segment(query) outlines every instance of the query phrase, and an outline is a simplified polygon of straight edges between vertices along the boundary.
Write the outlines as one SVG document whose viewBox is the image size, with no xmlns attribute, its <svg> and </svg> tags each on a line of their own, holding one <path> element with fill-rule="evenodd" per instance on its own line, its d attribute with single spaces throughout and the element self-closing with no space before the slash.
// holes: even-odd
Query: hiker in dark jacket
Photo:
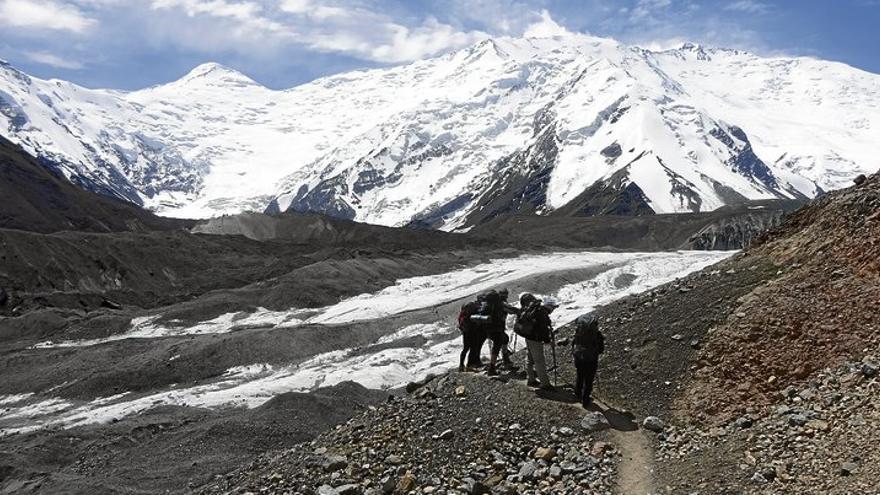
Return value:
<svg viewBox="0 0 880 495">
<path fill-rule="evenodd" d="M 487 331 L 488 339 L 492 340 L 492 344 L 488 374 L 493 376 L 498 374 L 496 367 L 499 354 L 501 354 L 503 364 L 509 368 L 513 366 L 510 357 L 512 353 L 508 347 L 510 339 L 507 333 L 507 326 L 506 324 L 508 315 L 517 315 L 520 311 L 508 303 L 509 293 L 507 289 L 502 289 L 497 292 L 498 298 L 493 300 L 493 304 L 490 309 L 491 313 L 487 326 Z"/>
<path fill-rule="evenodd" d="M 572 340 L 572 352 L 577 373 L 575 394 L 585 408 L 589 407 L 592 401 L 591 396 L 595 377 L 598 367 L 599 355 L 604 352 L 604 337 L 599 328 L 599 320 L 593 313 L 579 317 L 576 321 L 575 335 Z"/>
<path fill-rule="evenodd" d="M 459 321 L 459 329 L 462 334 L 462 343 L 463 347 L 460 355 L 459 368 L 459 372 L 470 371 L 474 369 L 473 363 L 477 361 L 481 367 L 480 354 L 482 343 L 485 339 L 483 332 L 478 323 L 471 321 L 469 316 Z"/>
<path fill-rule="evenodd" d="M 477 301 L 479 308 L 474 315 L 469 316 L 470 323 L 466 343 L 469 347 L 466 352 L 462 350 L 462 355 L 467 354 L 467 369 L 471 371 L 477 371 L 484 367 L 481 357 L 482 348 L 488 337 L 488 332 L 491 327 L 494 313 L 498 310 L 494 309 L 501 305 L 501 296 L 495 289 L 490 291 L 477 297 Z"/>
<path fill-rule="evenodd" d="M 544 346 L 548 343 L 553 344 L 553 332 L 550 314 L 558 305 L 554 299 L 548 298 L 543 301 L 535 301 L 531 304 L 538 305 L 534 310 L 534 320 L 531 324 L 531 329 L 528 334 L 521 334 L 526 338 L 527 352 L 527 365 L 526 369 L 528 385 L 538 387 L 545 390 L 552 390 L 553 386 L 548 376 L 544 351 Z M 523 313 L 527 313 L 527 308 L 520 308 Z"/>
</svg>

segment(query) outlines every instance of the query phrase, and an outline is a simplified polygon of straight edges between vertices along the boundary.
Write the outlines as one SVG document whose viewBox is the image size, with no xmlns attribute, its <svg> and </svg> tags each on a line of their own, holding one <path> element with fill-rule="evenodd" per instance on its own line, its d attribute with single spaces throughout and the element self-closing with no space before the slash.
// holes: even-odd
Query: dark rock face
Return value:
<svg viewBox="0 0 880 495">
<path fill-rule="evenodd" d="M 629 165 L 614 174 L 609 179 L 595 183 L 564 207 L 557 210 L 555 214 L 566 216 L 626 215 L 630 216 L 653 215 L 654 211 L 650 206 L 650 202 L 639 186 L 629 180 Z M 633 162 L 645 155 L 641 154 Z"/>
<path fill-rule="evenodd" d="M 310 191 L 306 185 L 302 185 L 287 211 L 308 212 L 315 212 L 350 220 L 355 217 L 355 210 L 344 200 L 337 196 L 348 194 L 348 186 L 343 176 L 337 175 L 318 184 L 315 188 Z"/>
<path fill-rule="evenodd" d="M 764 212 L 757 212 L 723 219 L 705 227 L 690 238 L 688 244 L 691 249 L 704 250 L 734 250 L 748 248 L 756 238 L 765 232 L 776 227 L 781 224 L 784 218 L 784 213 L 779 210 L 771 210 Z"/>
<path fill-rule="evenodd" d="M 28 123 L 28 119 L 26 115 L 15 101 L 9 95 L 4 92 L 0 91 L 0 113 L 7 117 L 10 121 L 10 125 L 8 131 L 13 132 L 17 132 Z"/>
<path fill-rule="evenodd" d="M 669 178 L 672 185 L 671 192 L 680 198 L 682 206 L 686 203 L 689 210 L 696 212 L 701 211 L 702 200 L 696 190 L 696 186 L 686 179 L 673 171 L 664 164 L 661 158 L 657 157 L 657 160 L 663 168 Z"/>
<path fill-rule="evenodd" d="M 360 196 L 372 190 L 397 184 L 405 174 L 415 172 L 428 160 L 453 153 L 450 148 L 441 143 L 431 143 L 402 136 L 404 151 L 396 156 L 387 148 L 383 148 L 361 158 L 353 168 L 323 180 L 310 190 L 308 185 L 302 185 L 287 210 L 293 212 L 308 212 L 321 213 L 348 220 L 354 219 L 360 204 Z M 280 213 L 277 202 L 273 200 L 265 211 L 270 214 Z M 389 171 L 380 164 L 390 159 L 396 165 Z M 432 228 L 442 226 L 442 222 L 428 221 Z M 440 217 L 447 215 L 450 211 L 444 210 Z M 350 189 L 348 184 L 354 178 Z"/>
<path fill-rule="evenodd" d="M 496 164 L 497 169 L 505 171 L 500 177 L 494 180 L 486 195 L 482 197 L 465 224 L 472 225 L 484 222 L 502 214 L 519 213 L 533 213 L 540 212 L 546 207 L 546 194 L 551 175 L 558 153 L 558 146 L 555 125 L 549 125 L 541 134 L 534 145 L 524 150 L 509 155 Z"/>
<path fill-rule="evenodd" d="M 729 132 L 717 127 L 710 131 L 710 135 L 717 139 L 730 149 L 735 154 L 728 163 L 733 169 L 742 175 L 753 179 L 774 191 L 778 191 L 780 186 L 769 168 L 754 152 L 747 136 L 743 130 L 736 126 L 730 126 Z M 742 142 L 743 144 L 736 143 L 733 138 Z"/>
<path fill-rule="evenodd" d="M 468 192 L 452 200 L 422 214 L 413 219 L 408 226 L 413 228 L 430 229 L 438 229 L 444 225 L 452 214 L 469 204 L 474 198 L 472 194 Z"/>
<path fill-rule="evenodd" d="M 605 148 L 601 150 L 600 154 L 610 160 L 613 160 L 617 158 L 622 155 L 622 150 L 619 144 L 615 142 Z"/>
</svg>

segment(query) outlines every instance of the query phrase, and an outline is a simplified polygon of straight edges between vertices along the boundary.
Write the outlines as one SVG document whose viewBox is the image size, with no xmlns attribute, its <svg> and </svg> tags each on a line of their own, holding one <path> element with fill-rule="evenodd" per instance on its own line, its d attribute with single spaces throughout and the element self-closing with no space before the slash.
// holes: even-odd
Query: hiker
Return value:
<svg viewBox="0 0 880 495">
<path fill-rule="evenodd" d="M 552 332 L 552 323 L 549 315 L 558 305 L 554 299 L 550 298 L 542 301 L 530 294 L 522 294 L 520 313 L 515 328 L 515 332 L 526 339 L 527 353 L 527 365 L 526 369 L 528 385 L 546 390 L 552 390 L 553 388 L 548 375 L 544 353 L 544 344 L 553 343 Z"/>
<path fill-rule="evenodd" d="M 485 340 L 485 331 L 480 323 L 471 318 L 478 314 L 482 304 L 480 299 L 466 303 L 462 306 L 458 318 L 458 327 L 462 334 L 462 343 L 463 347 L 460 354 L 459 367 L 459 372 L 470 371 L 475 371 L 482 366 L 480 355 L 482 345 Z"/>
<path fill-rule="evenodd" d="M 459 328 L 462 332 L 462 338 L 463 348 L 460 354 L 459 371 L 478 371 L 485 366 L 480 358 L 483 345 L 487 339 L 490 326 L 495 309 L 501 305 L 501 296 L 496 290 L 490 290 L 489 292 L 479 295 L 476 300 L 463 305 L 459 314 Z"/>
<path fill-rule="evenodd" d="M 489 309 L 491 313 L 486 327 L 488 339 L 492 340 L 492 344 L 488 374 L 497 376 L 498 372 L 496 368 L 499 354 L 501 354 L 503 365 L 508 368 L 512 368 L 513 364 L 510 358 L 512 353 L 508 346 L 510 339 L 507 333 L 506 321 L 508 315 L 519 315 L 519 310 L 508 303 L 509 293 L 507 289 L 502 289 L 497 292 L 498 298 L 493 300 Z"/>
<path fill-rule="evenodd" d="M 599 328 L 599 319 L 591 313 L 577 318 L 575 333 L 571 343 L 573 358 L 577 373 L 575 392 L 576 397 L 580 400 L 585 409 L 591 405 L 593 384 L 598 367 L 599 355 L 604 352 L 604 337 Z"/>
</svg>

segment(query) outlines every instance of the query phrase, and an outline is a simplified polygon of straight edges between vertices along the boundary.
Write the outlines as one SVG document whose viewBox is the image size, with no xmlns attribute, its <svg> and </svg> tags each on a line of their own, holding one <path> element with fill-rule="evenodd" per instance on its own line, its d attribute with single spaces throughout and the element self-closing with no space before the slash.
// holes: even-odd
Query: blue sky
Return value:
<svg viewBox="0 0 880 495">
<path fill-rule="evenodd" d="M 0 57 L 37 77 L 60 77 L 91 87 L 134 89 L 176 79 L 200 63 L 211 61 L 234 67 L 273 89 L 288 87 L 325 75 L 352 69 L 397 64 L 453 50 L 492 36 L 519 36 L 539 28 L 583 32 L 649 47 L 669 47 L 687 41 L 748 50 L 761 54 L 805 55 L 840 61 L 880 74 L 880 0 L 789 0 L 707 0 L 567 0 L 169 0 L 0 0 Z"/>
</svg>

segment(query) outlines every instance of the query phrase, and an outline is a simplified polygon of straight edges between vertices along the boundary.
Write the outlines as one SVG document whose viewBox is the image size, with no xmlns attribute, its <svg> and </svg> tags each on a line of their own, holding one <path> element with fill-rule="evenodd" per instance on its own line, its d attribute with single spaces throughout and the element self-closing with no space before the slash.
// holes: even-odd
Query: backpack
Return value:
<svg viewBox="0 0 880 495">
<path fill-rule="evenodd" d="M 599 355 L 604 352 L 604 336 L 598 328 L 598 320 L 595 316 L 587 315 L 578 318 L 576 321 L 576 327 L 575 334 L 572 341 L 572 350 L 576 357 L 598 359 Z"/>
<path fill-rule="evenodd" d="M 478 314 L 481 307 L 481 302 L 477 301 L 470 301 L 461 306 L 458 318 L 458 329 L 462 332 L 468 331 L 467 330 L 472 327 L 471 316 Z"/>
<path fill-rule="evenodd" d="M 539 302 L 534 301 L 522 308 L 514 326 L 514 332 L 523 337 L 529 339 L 534 339 L 536 336 L 536 324 L 538 312 L 541 306 Z"/>
</svg>

